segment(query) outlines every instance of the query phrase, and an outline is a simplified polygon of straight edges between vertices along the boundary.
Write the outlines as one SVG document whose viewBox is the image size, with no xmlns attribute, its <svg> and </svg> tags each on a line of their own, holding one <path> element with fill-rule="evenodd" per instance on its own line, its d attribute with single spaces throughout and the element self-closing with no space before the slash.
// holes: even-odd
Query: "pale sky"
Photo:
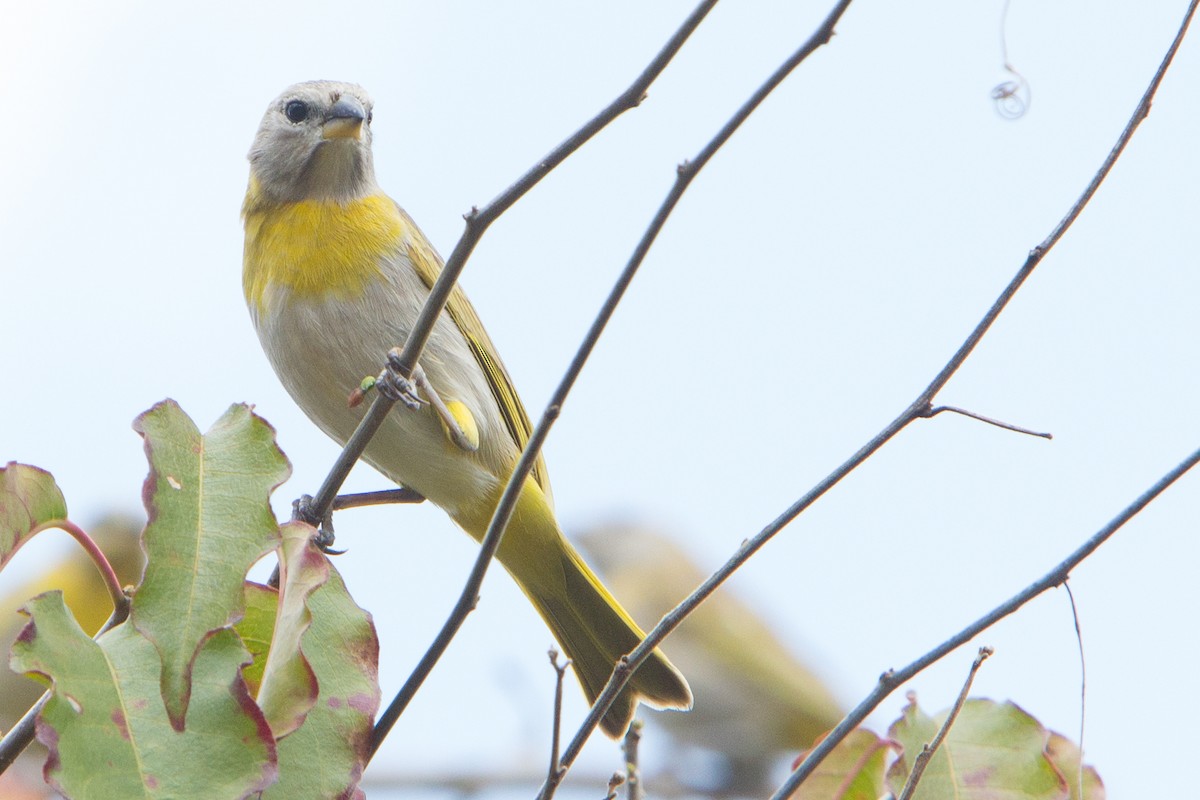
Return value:
<svg viewBox="0 0 1200 800">
<path fill-rule="evenodd" d="M 999 3 L 854 3 L 834 38 L 780 88 L 698 178 L 664 230 L 568 403 L 546 449 L 560 519 L 568 531 L 619 517 L 665 526 L 704 564 L 715 566 L 884 426 L 924 387 L 1078 195 L 1115 141 L 1174 35 L 1187 3 L 1016 3 L 1007 22 L 1007 57 L 1033 87 L 1030 111 L 1016 122 L 998 117 L 988 93 L 1004 79 Z M 202 11 L 153 2 L 7 4 L 0 27 L 0 260 L 6 391 L 0 394 L 0 456 L 52 470 L 81 523 L 111 508 L 138 509 L 146 462 L 129 422 L 159 399 L 174 397 L 204 430 L 233 402 L 250 402 L 275 428 L 296 472 L 274 498 L 281 517 L 297 494 L 314 491 L 338 451 L 290 401 L 263 356 L 241 299 L 241 204 L 249 143 L 266 104 L 289 83 L 318 77 L 359 82 L 375 97 L 375 156 L 380 181 L 448 254 L 470 206 L 484 204 L 627 86 L 691 9 L 690 2 L 562 4 L 206 3 Z M 946 415 L 910 428 L 786 530 L 734 580 L 734 588 L 825 675 L 848 707 L 867 694 L 882 670 L 908 662 L 1040 576 L 1200 444 L 1197 298 L 1200 294 L 1200 44 L 1192 31 L 1144 124 L 1106 184 L 939 399 L 1055 435 L 1050 443 Z M 831 3 L 723 2 L 637 108 L 620 119 L 492 226 L 462 280 L 535 419 L 682 161 L 693 155 L 762 79 L 808 36 Z M 1200 475 L 1188 475 L 1074 573 L 1087 659 L 1086 750 L 1114 797 L 1186 796 L 1196 712 Z M 551 636 L 500 568 L 486 581 L 481 604 L 371 768 L 387 774 L 543 768 L 554 677 L 544 661 Z M 338 517 L 339 569 L 380 630 L 384 697 L 397 689 L 451 608 L 476 546 L 433 507 L 356 510 Z M 1049 727 L 1078 738 L 1080 665 L 1066 594 L 1053 591 L 911 682 L 929 711 L 950 706 L 979 644 L 995 646 L 973 694 L 1015 701 Z M 616 746 L 597 736 L 583 765 L 602 774 L 621 765 Z M 870 721 L 881 733 L 905 703 L 902 689 Z M 384 488 L 383 478 L 362 466 L 347 488 Z M 581 694 L 568 690 L 567 728 L 584 714 Z M 36 550 L 14 564 L 35 569 Z"/>
</svg>

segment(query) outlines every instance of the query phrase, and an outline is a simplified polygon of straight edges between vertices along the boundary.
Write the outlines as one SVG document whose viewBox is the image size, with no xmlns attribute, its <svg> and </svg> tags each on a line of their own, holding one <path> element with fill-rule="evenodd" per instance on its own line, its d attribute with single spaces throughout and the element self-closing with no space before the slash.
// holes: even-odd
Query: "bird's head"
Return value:
<svg viewBox="0 0 1200 800">
<path fill-rule="evenodd" d="M 371 194 L 376 188 L 371 149 L 372 102 L 364 89 L 354 84 L 330 81 L 312 81 L 292 85 L 271 102 L 258 129 L 248 156 L 251 167 L 251 175 L 259 193 L 276 202 L 289 202 L 312 199 L 345 202 Z"/>
</svg>

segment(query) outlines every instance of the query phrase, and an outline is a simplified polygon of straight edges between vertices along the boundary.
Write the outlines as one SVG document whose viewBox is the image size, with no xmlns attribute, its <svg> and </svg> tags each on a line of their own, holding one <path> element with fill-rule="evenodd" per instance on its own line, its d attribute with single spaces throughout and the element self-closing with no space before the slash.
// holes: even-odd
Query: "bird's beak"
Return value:
<svg viewBox="0 0 1200 800">
<path fill-rule="evenodd" d="M 351 96 L 342 96 L 331 108 L 322 127 L 322 135 L 324 139 L 361 139 L 363 124 L 366 120 L 367 114 L 360 101 Z"/>
</svg>

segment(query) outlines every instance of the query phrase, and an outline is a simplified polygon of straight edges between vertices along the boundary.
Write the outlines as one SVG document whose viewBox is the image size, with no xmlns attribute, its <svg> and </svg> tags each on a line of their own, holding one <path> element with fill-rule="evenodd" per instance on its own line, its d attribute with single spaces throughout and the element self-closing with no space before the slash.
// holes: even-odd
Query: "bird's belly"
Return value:
<svg viewBox="0 0 1200 800">
<path fill-rule="evenodd" d="M 266 353 L 287 391 L 307 415 L 327 434 L 344 445 L 370 406 L 370 400 L 350 409 L 347 398 L 364 377 L 379 375 L 389 349 L 403 344 L 409 330 L 395 325 L 396 319 L 414 320 L 417 310 L 413 308 L 378 308 L 371 303 L 342 298 L 311 299 L 286 296 L 287 289 L 269 290 L 262 318 L 254 321 Z M 475 454 L 464 452 L 448 439 L 436 414 L 428 405 L 414 411 L 397 403 L 367 447 L 363 459 L 394 481 L 418 492 L 454 516 L 462 505 L 493 495 L 500 481 Z M 443 397 L 460 399 L 478 408 L 469 386 L 438 386 L 439 370 L 426 369 L 432 383 Z M 438 363 L 437 350 L 447 347 L 448 330 L 436 331 L 422 363 Z"/>
</svg>

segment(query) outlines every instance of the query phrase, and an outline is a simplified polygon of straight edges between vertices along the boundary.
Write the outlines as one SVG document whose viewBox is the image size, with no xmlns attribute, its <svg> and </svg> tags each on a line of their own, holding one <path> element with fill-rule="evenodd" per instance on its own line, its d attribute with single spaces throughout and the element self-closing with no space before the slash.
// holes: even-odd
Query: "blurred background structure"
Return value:
<svg viewBox="0 0 1200 800">
<path fill-rule="evenodd" d="M 840 721 L 845 714 L 830 690 L 810 666 L 793 653 L 752 609 L 726 590 L 718 590 L 674 631 L 662 648 L 689 679 L 696 703 L 688 714 L 644 709 L 641 715 L 653 726 L 661 725 L 681 750 L 669 760 L 668 772 L 679 782 L 714 794 L 769 795 L 779 778 L 777 767 L 782 755 L 792 759 Z M 633 617 L 647 631 L 701 584 L 709 573 L 695 564 L 683 546 L 661 531 L 645 524 L 613 523 L 590 528 L 575 539 L 587 557 Z M 694 748 L 717 759 L 707 776 L 695 770 L 686 748 Z M 812 612 L 805 609 L 780 609 L 781 614 Z"/>
</svg>

